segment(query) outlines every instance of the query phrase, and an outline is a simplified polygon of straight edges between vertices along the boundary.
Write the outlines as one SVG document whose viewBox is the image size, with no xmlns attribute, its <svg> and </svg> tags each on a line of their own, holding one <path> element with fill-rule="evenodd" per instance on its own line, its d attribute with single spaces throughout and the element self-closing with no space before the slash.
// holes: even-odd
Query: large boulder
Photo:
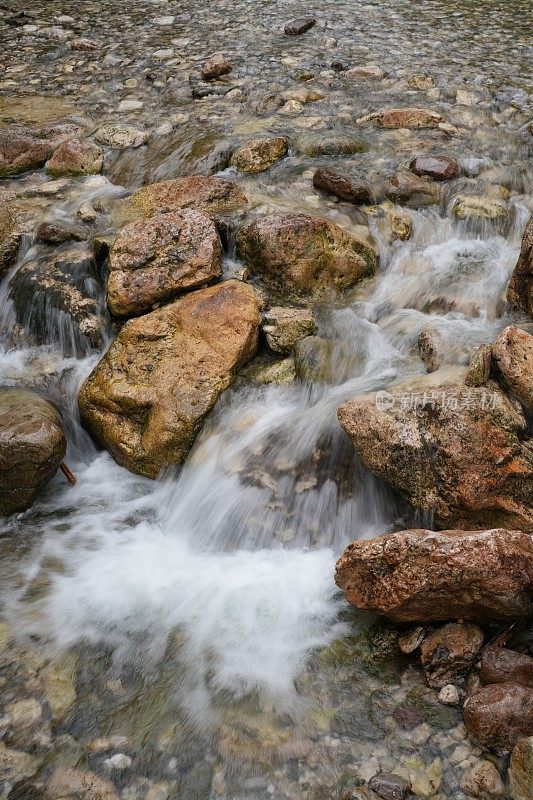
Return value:
<svg viewBox="0 0 533 800">
<path fill-rule="evenodd" d="M 520 406 L 491 381 L 480 387 L 469 387 L 459 382 L 450 382 L 434 374 L 385 392 L 357 397 L 340 408 L 338 414 L 341 425 L 350 437 L 362 461 L 372 472 L 388 481 L 416 508 L 433 515 L 438 527 L 459 527 L 465 529 L 496 527 L 533 531 L 533 446 L 527 438 L 526 420 Z"/>
<path fill-rule="evenodd" d="M 415 529 L 384 535 L 368 541 L 364 540 L 355 541 L 348 546 L 337 563 L 335 581 L 344 592 L 348 601 L 357 607 L 383 614 L 393 620 L 404 622 L 458 619 L 469 620 L 487 617 L 498 619 L 518 618 L 529 610 L 533 599 L 533 539 L 526 533 L 508 530 L 467 531 L 455 530 L 437 532 Z"/>
<path fill-rule="evenodd" d="M 103 154 L 101 149 L 94 143 L 74 138 L 66 141 L 59 145 L 45 165 L 45 170 L 51 177 L 72 176 L 81 176 L 101 173 L 103 163 Z"/>
<path fill-rule="evenodd" d="M 0 278 L 14 265 L 18 252 L 21 238 L 17 223 L 17 214 L 11 195 L 8 193 L 0 197 Z"/>
<path fill-rule="evenodd" d="M 42 167 L 51 154 L 53 148 L 50 141 L 27 129 L 14 127 L 15 128 L 0 128 L 0 178 L 8 178 L 32 169 Z"/>
<path fill-rule="evenodd" d="M 154 183 L 144 187 L 122 202 L 120 214 L 124 218 L 136 219 L 140 217 L 147 218 L 157 213 L 180 210 L 186 208 L 193 208 L 209 215 L 223 215 L 242 209 L 248 204 L 246 198 L 236 184 L 218 177 L 195 175 Z"/>
<path fill-rule="evenodd" d="M 524 687 L 511 683 L 502 683 L 487 686 L 477 691 L 466 700 L 464 707 L 464 722 L 468 731 L 482 746 L 510 750 L 523 737 L 533 736 L 533 689 Z"/>
<path fill-rule="evenodd" d="M 520 254 L 508 287 L 507 294 L 508 300 L 528 313 L 533 314 L 533 216 L 532 214 L 525 229 L 522 241 Z"/>
<path fill-rule="evenodd" d="M 0 515 L 6 515 L 26 510 L 33 502 L 39 491 L 54 474 L 64 457 L 66 448 L 66 440 L 59 416 L 55 408 L 40 396 L 18 389 L 0 390 Z"/>
<path fill-rule="evenodd" d="M 508 326 L 499 334 L 492 347 L 492 362 L 505 386 L 522 404 L 528 412 L 533 412 L 533 336 L 525 331 L 514 326 Z"/>
<path fill-rule="evenodd" d="M 155 478 L 162 469 L 183 462 L 206 416 L 220 395 L 233 382 L 237 369 L 254 354 L 257 345 L 260 316 L 260 303 L 254 289 L 236 280 L 226 282 L 193 292 L 169 305 L 126 323 L 105 355 L 82 386 L 78 397 L 82 420 L 119 463 L 134 472 Z"/>
<path fill-rule="evenodd" d="M 241 171 L 247 173 L 258 173 L 266 170 L 270 167 L 277 161 L 287 154 L 288 144 L 286 137 L 274 137 L 270 138 L 254 139 L 248 141 L 233 152 L 232 164 Z"/>
<path fill-rule="evenodd" d="M 108 304 L 112 313 L 118 316 L 131 316 L 150 310 L 156 305 L 172 299 L 184 291 L 204 285 L 221 276 L 222 247 L 215 225 L 206 215 L 191 209 L 185 209 L 181 211 L 157 214 L 147 220 L 141 220 L 125 226 L 114 241 L 109 256 L 109 274 L 107 290 Z"/>
<path fill-rule="evenodd" d="M 103 325 L 100 313 L 101 285 L 91 249 L 85 245 L 74 245 L 52 251 L 25 262 L 19 267 L 9 282 L 9 293 L 19 322 L 38 344 L 52 340 L 60 341 L 66 354 L 83 354 L 91 349 L 100 347 L 103 341 Z"/>
<path fill-rule="evenodd" d="M 350 234 L 332 222 L 324 218 L 299 214 L 287 214 L 279 213 L 256 218 L 242 226 L 237 235 L 237 250 L 239 255 L 255 274 L 260 275 L 267 286 L 276 292 L 296 298 L 322 295 L 328 291 L 340 291 L 348 289 L 363 278 L 374 274 L 377 264 L 376 254 L 368 244 Z"/>
</svg>

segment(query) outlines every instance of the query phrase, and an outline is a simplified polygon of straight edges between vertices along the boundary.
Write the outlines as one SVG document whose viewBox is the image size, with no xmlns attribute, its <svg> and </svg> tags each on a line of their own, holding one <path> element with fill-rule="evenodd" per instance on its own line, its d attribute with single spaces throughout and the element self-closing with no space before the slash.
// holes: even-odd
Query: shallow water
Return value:
<svg viewBox="0 0 533 800">
<path fill-rule="evenodd" d="M 427 520 L 417 518 L 389 489 L 362 469 L 335 418 L 338 405 L 357 394 L 380 389 L 425 370 L 415 350 L 419 332 L 431 325 L 444 339 L 447 367 L 464 366 L 480 343 L 490 342 L 513 318 L 503 299 L 527 219 L 531 179 L 525 98 L 528 3 L 423 1 L 409 2 L 321 3 L 313 9 L 320 23 L 307 35 L 289 40 L 278 33 L 284 22 L 302 12 L 296 3 L 200 2 L 190 11 L 173 2 L 98 3 L 33 6 L 38 32 L 16 31 L 18 46 L 0 88 L 6 97 L 33 86 L 40 99 L 21 108 L 0 103 L 3 118 L 33 115 L 44 94 L 61 95 L 100 122 L 117 118 L 116 97 L 142 97 L 145 106 L 126 121 L 153 129 L 177 112 L 189 115 L 189 123 L 154 137 L 148 148 L 107 157 L 106 173 L 117 186 L 96 178 L 73 180 L 47 198 L 37 216 L 71 218 L 85 201 L 100 207 L 96 232 L 113 230 L 115 199 L 140 183 L 201 170 L 212 147 L 257 132 L 288 132 L 293 142 L 289 157 L 261 176 L 242 178 L 221 163 L 224 174 L 239 180 L 257 212 L 269 208 L 321 213 L 354 232 L 366 219 L 362 212 L 313 192 L 310 180 L 314 167 L 325 164 L 354 168 L 374 186 L 417 153 L 436 150 L 462 159 L 472 174 L 445 191 L 441 205 L 412 212 L 412 239 L 390 244 L 379 216 L 368 219 L 380 252 L 379 276 L 348 296 L 315 309 L 320 333 L 331 342 L 329 383 L 258 386 L 244 376 L 218 401 L 185 467 L 154 482 L 130 474 L 94 446 L 78 424 L 75 393 L 100 354 L 72 341 L 67 320 L 47 319 L 48 341 L 41 345 L 16 331 L 7 275 L 1 288 L 0 374 L 3 385 L 28 385 L 46 391 L 61 407 L 69 437 L 67 462 L 79 480 L 72 489 L 59 474 L 30 512 L 0 522 L 4 615 L 14 640 L 2 656 L 6 673 L 13 669 L 13 697 L 39 692 L 43 659 L 77 657 L 76 699 L 62 721 L 22 734 L 17 744 L 44 753 L 45 764 L 78 764 L 112 778 L 123 797 L 156 798 L 154 786 L 169 798 L 330 798 L 382 769 L 415 776 L 423 796 L 460 798 L 459 777 L 481 754 L 465 737 L 458 710 L 440 707 L 414 668 L 397 659 L 388 627 L 348 608 L 332 581 L 335 561 L 347 542 Z M 438 107 L 461 132 L 449 141 L 440 131 L 379 131 L 355 126 L 356 117 L 387 104 Z M 227 84 L 243 94 L 188 100 L 183 80 L 211 51 L 223 48 L 237 65 Z M 496 183 L 510 190 L 508 224 L 464 224 L 453 218 L 453 194 L 464 191 L 483 193 Z M 297 139 L 308 132 L 355 132 L 369 145 L 367 153 L 317 159 L 302 154 Z M 308 70 L 326 97 L 292 118 L 275 110 L 257 117 L 260 97 L 306 86 L 296 76 Z M 93 38 L 121 63 L 73 52 L 41 31 L 55 24 Z M 332 61 L 380 66 L 386 75 L 379 81 L 348 81 L 329 67 Z M 425 93 L 408 86 L 409 76 L 430 73 L 435 85 Z M 38 195 L 48 181 L 36 174 L 16 181 Z M 29 236 L 17 267 L 45 250 Z M 456 103 L 456 89 L 467 89 L 479 98 L 472 107 Z M 132 763 L 117 770 L 105 760 L 125 752 Z M 403 706 L 419 714 L 412 726 L 401 724 Z M 153 53 L 168 45 L 175 55 L 157 58 Z M 113 334 L 108 317 L 103 317 L 105 341 Z M 237 266 L 227 252 L 226 274 Z M 73 22 L 57 22 L 59 14 L 72 15 Z M 173 14 L 172 25 L 156 21 Z"/>
</svg>

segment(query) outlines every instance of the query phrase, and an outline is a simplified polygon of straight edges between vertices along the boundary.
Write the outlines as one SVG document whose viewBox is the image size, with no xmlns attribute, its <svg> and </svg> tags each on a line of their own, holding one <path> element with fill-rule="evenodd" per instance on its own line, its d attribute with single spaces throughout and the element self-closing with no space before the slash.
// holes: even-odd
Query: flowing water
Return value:
<svg viewBox="0 0 533 800">
<path fill-rule="evenodd" d="M 480 754 L 466 739 L 458 711 L 439 706 L 423 686 L 417 670 L 396 659 L 388 626 L 348 608 L 333 582 L 334 562 L 348 542 L 412 524 L 428 524 L 361 466 L 335 418 L 342 401 L 425 372 L 415 347 L 419 332 L 430 326 L 441 334 L 449 370 L 466 365 L 473 352 L 515 319 L 503 300 L 528 215 L 528 151 L 522 68 L 526 4 L 424 2 L 417 21 L 408 14 L 409 3 L 367 3 L 354 12 L 351 4 L 322 2 L 313 12 L 329 20 L 320 40 L 279 41 L 268 51 L 260 32 L 253 50 L 253 4 L 237 3 L 225 46 L 233 53 L 239 18 L 250 49 L 245 80 L 260 66 L 264 81 L 282 81 L 280 58 L 293 70 L 321 62 L 325 34 L 339 36 L 343 56 L 365 58 L 389 70 L 390 81 L 347 91 L 333 80 L 324 103 L 337 114 L 332 130 L 343 130 L 343 115 L 393 102 L 398 105 L 425 105 L 404 79 L 411 73 L 431 72 L 453 123 L 470 131 L 448 145 L 441 134 L 364 131 L 370 150 L 356 157 L 322 157 L 320 164 L 355 164 L 360 174 L 376 184 L 416 152 L 436 148 L 460 159 L 468 175 L 447 191 L 440 205 L 409 212 L 414 229 L 410 240 L 390 242 L 383 217 L 369 215 L 369 226 L 380 252 L 379 276 L 348 296 L 315 309 L 320 335 L 329 341 L 328 380 L 259 386 L 244 372 L 218 402 L 184 467 L 152 482 L 129 473 L 96 447 L 78 423 L 76 392 L 114 333 L 103 306 L 99 308 L 103 343 L 97 351 L 78 337 L 67 315 L 39 303 L 40 339 L 19 325 L 10 282 L 26 262 L 46 253 L 46 247 L 28 234 L 17 264 L 0 287 L 0 378 L 3 385 L 26 385 L 46 393 L 59 405 L 70 441 L 66 461 L 79 480 L 70 488 L 59 473 L 31 510 L 0 522 L 3 616 L 15 638 L 22 697 L 27 695 L 45 660 L 76 658 L 76 698 L 62 722 L 28 741 L 48 762 L 88 767 L 112 779 L 124 798 L 330 798 L 382 768 L 417 777 L 421 795 L 460 798 L 459 776 Z M 183 133 L 155 137 L 149 148 L 118 156 L 106 164 L 108 179 L 76 179 L 47 197 L 45 177 L 37 175 L 11 182 L 47 199 L 36 217 L 71 219 L 87 201 L 102 210 L 95 231 L 112 231 L 114 201 L 140 182 L 185 174 L 198 166 L 192 154 L 202 127 L 211 126 L 210 146 L 253 130 L 293 130 L 291 120 L 256 118 L 247 110 L 236 120 L 231 101 L 214 99 L 212 116 Z M 259 178 L 241 178 L 228 168 L 220 173 L 239 180 L 256 210 L 280 209 L 322 214 L 355 232 L 365 220 L 359 211 L 313 193 L 309 179 L 317 161 L 293 149 L 285 160 Z M 507 223 L 457 222 L 452 213 L 454 193 L 489 194 L 496 183 L 509 190 Z M 147 36 L 150 30 L 138 13 L 180 14 L 175 3 L 135 3 L 126 25 Z M 188 36 L 194 61 L 212 51 L 198 39 L 194 18 L 180 20 L 180 37 Z M 283 21 L 300 12 L 294 3 L 257 5 L 263 20 Z M 480 105 L 459 108 L 450 98 L 467 81 L 467 89 L 480 92 Z M 228 25 L 229 6 L 209 3 L 206 26 Z M 102 296 L 101 273 L 84 276 L 95 296 Z M 229 248 L 224 274 L 239 269 Z M 436 40 L 432 26 L 438 19 L 448 35 Z M 414 724 L 402 724 L 401 708 L 416 714 Z M 126 753 L 126 766 L 115 768 L 109 758 Z M 365 19 L 367 40 L 355 24 L 358 13 Z M 98 5 L 118 27 L 112 7 Z M 158 107 L 149 89 L 145 105 Z M 387 51 L 374 48 L 391 38 Z M 63 3 L 63 13 L 77 15 Z"/>
</svg>

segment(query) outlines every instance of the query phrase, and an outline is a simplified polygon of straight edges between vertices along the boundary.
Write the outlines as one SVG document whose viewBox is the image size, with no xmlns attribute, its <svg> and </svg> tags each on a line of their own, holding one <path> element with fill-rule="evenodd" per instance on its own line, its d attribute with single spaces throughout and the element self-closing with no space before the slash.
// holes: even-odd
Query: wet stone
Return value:
<svg viewBox="0 0 533 800">
<path fill-rule="evenodd" d="M 0 178 L 5 178 L 17 175 L 28 170 L 41 167 L 52 153 L 52 146 L 49 140 L 42 138 L 28 130 L 20 128 L 0 128 Z"/>
<path fill-rule="evenodd" d="M 313 178 L 313 184 L 315 188 L 326 192 L 332 194 L 342 200 L 356 204 L 368 204 L 372 202 L 372 195 L 370 190 L 362 181 L 358 181 L 350 176 L 327 168 L 323 168 L 315 171 Z"/>
<path fill-rule="evenodd" d="M 435 180 L 442 181 L 447 181 L 459 177 L 461 170 L 458 163 L 452 159 L 445 156 L 418 156 L 411 161 L 409 167 L 412 172 L 419 176 L 427 176 Z"/>
<path fill-rule="evenodd" d="M 465 384 L 468 386 L 480 386 L 486 383 L 489 378 L 490 374 L 492 358 L 492 345 L 485 344 L 480 346 L 472 357 L 465 374 Z"/>
<path fill-rule="evenodd" d="M 286 24 L 284 28 L 284 33 L 289 36 L 295 36 L 300 35 L 308 31 L 316 25 L 316 19 L 312 17 L 306 17 L 304 18 L 296 19 Z"/>
<path fill-rule="evenodd" d="M 410 782 L 401 777 L 394 774 L 382 772 L 371 778 L 368 785 L 371 790 L 375 792 L 378 796 L 384 800 L 406 800 L 410 793 Z"/>
<path fill-rule="evenodd" d="M 215 53 L 203 64 L 201 71 L 202 80 L 212 80 L 223 76 L 230 73 L 232 70 L 232 64 L 223 53 Z"/>
<path fill-rule="evenodd" d="M 58 245 L 70 241 L 84 241 L 87 237 L 87 230 L 81 226 L 58 219 L 44 221 L 39 225 L 36 231 L 36 237 L 40 240 L 49 244 Z"/>
</svg>

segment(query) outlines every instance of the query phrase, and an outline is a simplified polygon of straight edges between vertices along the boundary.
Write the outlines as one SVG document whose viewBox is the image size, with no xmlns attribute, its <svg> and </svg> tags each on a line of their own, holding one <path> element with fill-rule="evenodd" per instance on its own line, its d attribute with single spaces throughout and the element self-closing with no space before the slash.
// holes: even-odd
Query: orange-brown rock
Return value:
<svg viewBox="0 0 533 800">
<path fill-rule="evenodd" d="M 109 257 L 109 273 L 107 289 L 108 305 L 113 314 L 120 316 L 130 316 L 142 313 L 153 308 L 157 304 L 167 302 L 186 290 L 199 287 L 213 281 L 221 275 L 222 246 L 215 226 L 209 217 L 193 209 L 185 209 L 179 212 L 162 213 L 130 224 L 123 228 L 112 245 Z"/>
<path fill-rule="evenodd" d="M 157 213 L 180 210 L 186 208 L 193 208 L 209 215 L 226 214 L 241 209 L 246 206 L 247 202 L 246 198 L 236 184 L 221 178 L 210 176 L 193 175 L 192 176 L 154 183 L 142 188 L 122 203 L 120 214 L 126 218 L 135 219 L 140 217 L 147 218 Z"/>
<path fill-rule="evenodd" d="M 459 382 L 451 383 L 436 373 L 387 392 L 360 396 L 342 406 L 338 413 L 340 423 L 351 439 L 362 461 L 372 472 L 388 481 L 415 507 L 433 515 L 437 526 L 470 529 L 497 527 L 533 531 L 533 447 L 527 436 L 526 420 L 518 403 L 510 398 L 492 381 L 481 387 L 468 387 Z"/>
<path fill-rule="evenodd" d="M 266 284 L 276 292 L 293 297 L 305 297 L 321 295 L 328 291 L 340 291 L 348 289 L 363 278 L 374 274 L 377 264 L 376 253 L 367 243 L 353 236 L 327 219 L 299 214 L 272 214 L 250 220 L 239 231 L 237 237 L 238 254 L 256 275 L 260 275 Z"/>
<path fill-rule="evenodd" d="M 459 177 L 461 170 L 459 164 L 454 160 L 448 157 L 440 155 L 432 156 L 420 156 L 416 157 L 410 162 L 409 167 L 412 172 L 419 176 L 427 176 L 438 181 L 447 181 Z"/>
<path fill-rule="evenodd" d="M 533 314 L 533 216 L 532 214 L 525 229 L 522 241 L 520 254 L 508 287 L 507 293 L 507 297 L 510 302 L 519 307 L 530 314 Z"/>
<path fill-rule="evenodd" d="M 370 540 L 355 541 L 348 546 L 337 563 L 335 581 L 344 592 L 348 601 L 359 608 L 374 611 L 397 621 L 411 622 L 455 619 L 472 620 L 487 617 L 495 619 L 511 619 L 519 617 L 528 611 L 533 600 L 533 539 L 523 532 L 507 530 L 467 531 L 456 530 L 437 532 L 415 529 L 389 534 Z"/>
<path fill-rule="evenodd" d="M 522 686 L 533 688 L 533 658 L 526 654 L 504 647 L 492 646 L 485 647 L 481 657 L 479 676 L 483 684 L 510 683 L 516 683 Z"/>
<path fill-rule="evenodd" d="M 0 129 L 0 178 L 5 178 L 17 175 L 27 170 L 41 167 L 50 156 L 53 148 L 51 142 L 31 131 L 20 127 Z"/>
<path fill-rule="evenodd" d="M 503 384 L 520 402 L 528 412 L 533 412 L 533 336 L 525 331 L 514 326 L 508 326 L 499 334 L 492 347 L 492 361 Z"/>
<path fill-rule="evenodd" d="M 65 141 L 55 150 L 52 156 L 45 164 L 45 171 L 52 177 L 68 176 L 81 176 L 101 173 L 103 163 L 103 152 L 97 144 L 74 138 Z"/>
<path fill-rule="evenodd" d="M 359 121 L 373 121 L 381 127 L 390 129 L 405 128 L 419 128 L 436 127 L 445 121 L 442 115 L 429 109 L 414 107 L 398 108 L 378 111 Z"/>
<path fill-rule="evenodd" d="M 533 735 L 533 689 L 520 686 L 513 683 L 502 683 L 489 685 L 477 691 L 467 699 L 463 708 L 465 725 L 471 736 L 484 746 L 506 750 L 511 750 L 518 740 L 524 737 Z"/>
<path fill-rule="evenodd" d="M 477 625 L 469 624 L 448 623 L 435 631 L 425 638 L 421 645 L 421 661 L 426 681 L 432 687 L 441 688 L 448 684 L 455 683 L 463 677 L 466 672 L 475 662 L 484 640 L 483 632 Z"/>
<path fill-rule="evenodd" d="M 165 307 L 128 321 L 80 390 L 79 405 L 82 419 L 89 429 L 107 448 L 118 463 L 139 474 L 154 477 L 164 468 L 183 462 L 206 416 L 222 392 L 233 382 L 237 369 L 253 355 L 256 349 L 260 319 L 260 302 L 254 290 L 246 284 L 236 281 L 228 281 L 189 294 Z"/>
</svg>

